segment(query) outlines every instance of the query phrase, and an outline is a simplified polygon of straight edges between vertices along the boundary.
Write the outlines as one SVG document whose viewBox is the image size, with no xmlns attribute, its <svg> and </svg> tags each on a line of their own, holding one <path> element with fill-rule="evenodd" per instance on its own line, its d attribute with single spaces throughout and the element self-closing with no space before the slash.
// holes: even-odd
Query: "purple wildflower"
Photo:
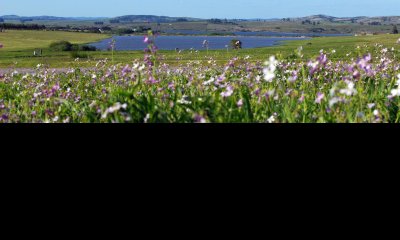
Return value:
<svg viewBox="0 0 400 240">
<path fill-rule="evenodd" d="M 325 98 L 325 94 L 321 93 L 318 93 L 317 95 L 317 99 L 316 97 L 315 103 L 320 104 L 321 104 L 322 100 Z"/>
<path fill-rule="evenodd" d="M 194 118 L 195 123 L 207 123 L 207 120 L 202 116 L 198 114 L 196 114 Z"/>
<path fill-rule="evenodd" d="M 226 89 L 226 91 L 221 93 L 221 96 L 225 98 L 228 97 L 232 96 L 234 92 L 233 90 L 234 90 L 232 86 L 228 86 Z"/>
<path fill-rule="evenodd" d="M 237 105 L 240 109 L 243 105 L 243 99 L 241 99 L 237 102 Z"/>
</svg>

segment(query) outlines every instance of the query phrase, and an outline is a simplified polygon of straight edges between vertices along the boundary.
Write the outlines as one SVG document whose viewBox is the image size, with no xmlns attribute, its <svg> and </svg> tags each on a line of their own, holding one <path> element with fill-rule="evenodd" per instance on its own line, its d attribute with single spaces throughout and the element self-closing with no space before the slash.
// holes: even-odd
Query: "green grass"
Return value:
<svg viewBox="0 0 400 240">
<path fill-rule="evenodd" d="M 0 43 L 4 44 L 4 48 L 0 50 L 0 68 L 15 67 L 33 67 L 40 63 L 45 64 L 51 67 L 92 67 L 98 60 L 111 59 L 111 52 L 103 51 L 89 52 L 85 53 L 89 58 L 75 61 L 68 52 L 55 52 L 48 49 L 48 47 L 52 42 L 64 40 L 77 44 L 93 42 L 109 37 L 107 35 L 83 33 L 36 31 L 8 31 L 5 33 L 0 33 Z M 252 49 L 243 49 L 238 51 L 230 50 L 231 51 L 221 50 L 209 51 L 208 56 L 205 50 L 197 53 L 186 51 L 180 54 L 173 51 L 160 51 L 159 54 L 163 55 L 164 62 L 171 64 L 177 64 L 183 61 L 198 60 L 207 61 L 208 57 L 212 57 L 218 62 L 224 63 L 229 59 L 236 56 L 241 57 L 251 56 L 250 61 L 262 61 L 266 59 L 271 55 L 280 55 L 283 57 L 287 57 L 291 55 L 301 46 L 303 47 L 303 53 L 305 58 L 311 58 L 317 55 L 321 49 L 329 50 L 336 50 L 335 58 L 340 59 L 347 59 L 352 57 L 346 55 L 356 50 L 357 46 L 365 46 L 372 47 L 377 43 L 382 44 L 386 47 L 400 47 L 396 42 L 400 35 L 394 35 L 384 34 L 384 35 L 352 37 L 324 37 L 295 41 L 285 41 L 282 45 L 271 47 Z M 115 63 L 130 63 L 134 59 L 139 59 L 143 58 L 143 51 L 119 51 L 115 53 Z M 43 56 L 39 57 L 33 57 L 33 50 L 37 48 L 43 48 Z"/>
<path fill-rule="evenodd" d="M 58 67 L 65 66 L 65 64 L 69 64 L 73 59 L 70 58 L 68 52 L 53 52 L 48 49 L 50 44 L 53 42 L 65 40 L 75 44 L 81 44 L 99 41 L 110 36 L 101 34 L 81 33 L 64 32 L 54 31 L 29 31 L 7 30 L 6 32 L 0 33 L 0 41 L 4 46 L 4 48 L 0 49 L 0 67 L 32 67 L 40 63 L 46 63 L 52 66 Z M 38 48 L 43 49 L 43 57 L 33 57 L 33 51 Z M 16 66 L 15 63 L 19 63 Z"/>
<path fill-rule="evenodd" d="M 0 33 L 0 42 L 6 47 L 1 51 L 18 51 L 37 48 L 46 48 L 53 42 L 65 40 L 75 44 L 79 44 L 91 42 L 95 42 L 103 39 L 109 37 L 108 35 L 95 34 L 89 33 L 75 33 L 71 32 L 51 31 L 27 31 L 9 30 L 3 33 Z"/>
</svg>

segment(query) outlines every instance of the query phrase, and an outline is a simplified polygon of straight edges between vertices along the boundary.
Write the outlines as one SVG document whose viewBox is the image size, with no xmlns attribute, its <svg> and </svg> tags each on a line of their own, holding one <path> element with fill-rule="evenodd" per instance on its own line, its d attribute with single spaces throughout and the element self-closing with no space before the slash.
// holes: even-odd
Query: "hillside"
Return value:
<svg viewBox="0 0 400 240">
<path fill-rule="evenodd" d="M 371 17 L 367 17 L 363 16 L 355 17 L 338 17 L 323 15 L 312 15 L 314 16 L 310 16 L 299 18 L 295 18 L 292 20 L 297 21 L 304 21 L 321 22 L 342 23 L 355 23 L 364 24 L 381 25 L 400 24 L 400 16 L 393 16 Z"/>
<path fill-rule="evenodd" d="M 186 17 L 171 17 L 165 16 L 145 15 L 127 15 L 125 16 L 121 16 L 114 18 L 110 19 L 113 20 L 117 20 L 121 22 L 158 22 L 162 23 L 171 22 L 176 22 L 195 21 L 200 21 L 201 19 L 190 18 Z"/>
</svg>

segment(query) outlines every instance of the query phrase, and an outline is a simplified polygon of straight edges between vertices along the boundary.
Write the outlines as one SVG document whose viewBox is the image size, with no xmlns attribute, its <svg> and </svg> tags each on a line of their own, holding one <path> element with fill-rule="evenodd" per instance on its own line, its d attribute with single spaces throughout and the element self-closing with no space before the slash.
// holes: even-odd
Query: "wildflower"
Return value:
<svg viewBox="0 0 400 240">
<path fill-rule="evenodd" d="M 150 114 L 147 114 L 144 119 L 144 123 L 148 123 L 148 122 L 150 118 Z"/>
<path fill-rule="evenodd" d="M 318 61 L 312 62 L 311 60 L 310 63 L 309 61 L 307 65 L 310 69 L 310 74 L 313 75 L 316 71 L 318 69 L 319 63 Z"/>
<path fill-rule="evenodd" d="M 353 78 L 355 79 L 359 79 L 361 76 L 360 72 L 356 70 L 356 71 L 353 72 Z"/>
<path fill-rule="evenodd" d="M 378 117 L 380 114 L 379 110 L 374 110 L 373 115 L 374 113 L 374 116 Z"/>
<path fill-rule="evenodd" d="M 351 96 L 357 93 L 357 90 L 354 89 L 354 85 L 355 86 L 353 82 L 349 82 L 347 85 L 347 88 L 345 89 L 340 90 L 340 93 L 343 94 L 348 95 L 346 96 Z"/>
<path fill-rule="evenodd" d="M 299 102 L 302 103 L 304 102 L 305 98 L 305 96 L 303 92 L 300 98 L 299 97 Z"/>
<path fill-rule="evenodd" d="M 326 54 L 321 53 L 321 55 L 317 59 L 321 65 L 325 65 L 327 63 L 328 59 Z"/>
<path fill-rule="evenodd" d="M 325 98 L 325 94 L 321 93 L 318 93 L 317 95 L 317 99 L 316 97 L 315 103 L 320 104 L 321 104 L 322 100 Z"/>
<path fill-rule="evenodd" d="M 331 108 L 335 105 L 340 102 L 341 99 L 337 97 L 333 97 L 335 98 L 330 99 L 329 103 L 329 107 Z"/>
<path fill-rule="evenodd" d="M 207 123 L 207 120 L 202 116 L 198 114 L 196 114 L 194 118 L 195 123 Z"/>
<path fill-rule="evenodd" d="M 178 100 L 177 102 L 181 104 L 186 105 L 193 104 L 191 103 L 193 102 L 189 101 L 189 97 L 185 95 L 181 98 L 183 99 Z"/>
<path fill-rule="evenodd" d="M 400 74 L 396 77 L 398 77 L 397 84 L 396 82 L 397 88 L 392 90 L 391 91 L 391 96 L 390 94 L 389 98 L 398 97 L 400 97 Z"/>
<path fill-rule="evenodd" d="M 232 86 L 228 86 L 226 89 L 226 91 L 221 93 L 221 96 L 225 98 L 228 97 L 232 96 L 234 92 L 233 90 L 234 90 Z"/>
<path fill-rule="evenodd" d="M 207 86 L 215 82 L 215 78 L 213 76 L 211 79 L 203 83 L 204 86 Z"/>
<path fill-rule="evenodd" d="M 277 113 L 274 113 L 267 121 L 268 123 L 272 123 L 276 122 Z"/>
<path fill-rule="evenodd" d="M 3 48 L 3 44 L 0 43 L 0 49 Z"/>
<path fill-rule="evenodd" d="M 122 108 L 122 109 L 126 110 L 127 106 L 127 104 L 120 105 L 122 104 L 118 102 L 117 103 L 107 109 L 106 110 L 102 115 L 103 120 L 104 119 L 107 118 L 108 114 L 111 114 L 118 111 Z"/>
<path fill-rule="evenodd" d="M 237 102 L 237 105 L 240 109 L 243 105 L 243 99 L 241 99 Z"/>
<path fill-rule="evenodd" d="M 400 44 L 400 37 L 397 41 L 397 44 Z"/>
<path fill-rule="evenodd" d="M 268 102 L 270 98 L 274 96 L 275 92 L 275 90 L 273 89 L 271 90 L 270 90 L 265 93 L 265 97 Z M 256 95 L 258 95 L 257 92 Z"/>
<path fill-rule="evenodd" d="M 371 109 L 375 107 L 377 105 L 373 103 L 369 104 L 368 103 L 368 108 Z"/>
<path fill-rule="evenodd" d="M 276 56 L 271 56 L 268 61 L 265 62 L 264 65 L 268 66 L 263 70 L 264 76 L 265 81 L 270 82 L 272 82 L 276 75 L 275 74 L 276 69 L 278 64 L 278 62 L 275 57 Z"/>
<path fill-rule="evenodd" d="M 292 74 L 288 79 L 289 82 L 295 82 L 298 78 L 298 72 L 296 71 L 292 71 Z"/>
</svg>

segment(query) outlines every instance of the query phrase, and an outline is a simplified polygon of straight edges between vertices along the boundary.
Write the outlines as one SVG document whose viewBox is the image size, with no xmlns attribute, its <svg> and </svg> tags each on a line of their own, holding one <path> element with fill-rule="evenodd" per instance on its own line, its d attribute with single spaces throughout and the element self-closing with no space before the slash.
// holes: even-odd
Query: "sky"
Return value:
<svg viewBox="0 0 400 240">
<path fill-rule="evenodd" d="M 22 16 L 34 16 L 45 15 L 67 17 L 112 17 L 124 15 L 159 15 L 181 17 L 216 18 L 261 18 L 265 19 L 272 18 L 299 17 L 317 14 L 323 14 L 340 17 L 349 16 L 389 16 L 400 15 L 400 0 L 0 0 L 0 15 L 5 15 L 14 14 Z"/>
</svg>

